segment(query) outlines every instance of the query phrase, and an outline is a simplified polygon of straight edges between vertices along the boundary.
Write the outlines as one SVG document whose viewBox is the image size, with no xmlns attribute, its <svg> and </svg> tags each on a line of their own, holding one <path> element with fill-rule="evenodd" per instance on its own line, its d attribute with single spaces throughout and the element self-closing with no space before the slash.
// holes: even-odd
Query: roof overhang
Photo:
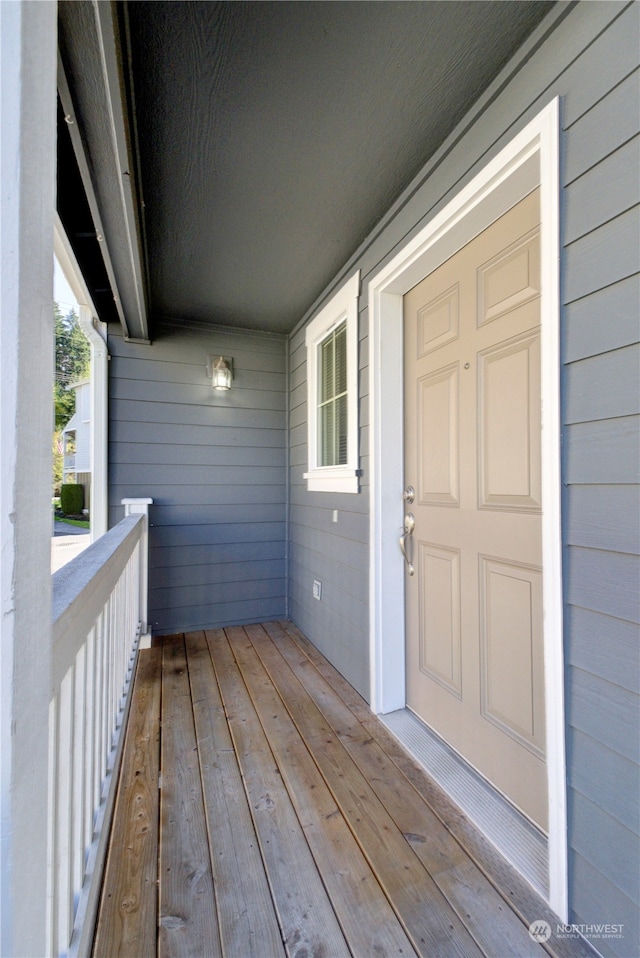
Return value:
<svg viewBox="0 0 640 958">
<path fill-rule="evenodd" d="M 102 320 L 111 320 L 115 311 L 128 340 L 149 341 L 147 282 L 144 260 L 135 154 L 128 115 L 125 81 L 120 59 L 121 41 L 116 4 L 92 1 L 75 5 L 72 17 L 64 4 L 60 4 L 60 28 L 58 90 L 61 109 L 59 140 L 69 136 L 90 219 L 78 224 L 80 198 L 77 191 L 58 190 L 58 211 L 62 224 L 81 267 L 90 264 L 89 273 L 96 274 L 89 290 Z M 70 176 L 68 155 L 63 174 Z"/>
</svg>

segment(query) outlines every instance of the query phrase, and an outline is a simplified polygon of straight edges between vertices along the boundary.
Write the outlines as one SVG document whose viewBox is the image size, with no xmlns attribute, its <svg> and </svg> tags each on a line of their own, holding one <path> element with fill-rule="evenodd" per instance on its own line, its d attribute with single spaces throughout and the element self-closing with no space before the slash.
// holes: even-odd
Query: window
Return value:
<svg viewBox="0 0 640 958">
<path fill-rule="evenodd" d="M 357 306 L 360 276 L 358 271 L 341 289 L 308 326 L 306 334 L 308 389 L 308 440 L 309 470 L 304 474 L 309 491 L 358 493 L 357 352 Z"/>
</svg>

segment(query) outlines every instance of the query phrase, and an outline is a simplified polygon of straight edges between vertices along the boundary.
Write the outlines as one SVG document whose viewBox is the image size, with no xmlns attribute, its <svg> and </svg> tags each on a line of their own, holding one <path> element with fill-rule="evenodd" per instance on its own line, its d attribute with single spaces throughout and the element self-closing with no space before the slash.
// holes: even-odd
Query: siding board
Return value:
<svg viewBox="0 0 640 958">
<path fill-rule="evenodd" d="M 638 863 L 640 859 L 640 840 L 637 835 L 608 815 L 578 792 L 574 792 L 571 797 L 572 806 L 570 810 L 574 828 L 579 832 L 589 836 L 588 840 L 581 843 L 581 854 L 603 875 L 625 895 L 633 901 L 640 897 L 640 875 L 638 871 Z"/>
<path fill-rule="evenodd" d="M 636 555 L 640 554 L 640 499 L 637 488 L 633 485 L 612 487 L 604 485 L 573 486 L 567 498 L 565 512 L 566 540 L 567 544 L 627 553 Z"/>
<path fill-rule="evenodd" d="M 586 235 L 594 229 L 628 210 L 640 202 L 640 137 L 637 136 L 574 182 L 566 192 L 566 208 L 564 228 L 564 243 L 568 244 Z"/>
<path fill-rule="evenodd" d="M 167 484 L 175 486 L 180 484 L 181 477 L 188 478 L 190 485 L 225 485 L 232 482 L 241 485 L 259 486 L 263 484 L 272 485 L 282 480 L 283 469 L 279 466 L 254 466 L 250 469 L 239 466 L 216 465 L 212 466 L 167 464 L 162 466 L 162 477 L 166 478 Z M 114 462 L 110 470 L 110 482 L 125 487 L 133 485 L 139 488 L 158 481 L 158 467 L 154 464 L 128 463 Z"/>
<path fill-rule="evenodd" d="M 640 419 L 634 415 L 597 422 L 579 423 L 565 427 L 565 482 L 569 484 L 577 483 L 608 484 L 636 484 L 640 478 Z"/>
<path fill-rule="evenodd" d="M 601 678 L 573 668 L 571 687 L 568 704 L 568 714 L 570 725 L 632 762 L 637 763 L 639 746 L 638 711 L 638 696 L 611 684 Z"/>
<path fill-rule="evenodd" d="M 248 550 L 246 542 L 226 542 L 216 543 L 214 550 L 210 544 L 200 545 L 189 545 L 176 549 L 171 546 L 153 547 L 153 568 L 170 570 L 210 565 L 214 567 L 222 563 L 235 564 L 254 560 L 267 559 L 276 561 L 282 558 L 282 543 L 280 539 L 252 542 Z M 246 560 L 248 552 L 252 559 Z"/>
<path fill-rule="evenodd" d="M 285 574 L 285 559 L 263 559 L 255 560 L 236 561 L 231 563 L 223 562 L 209 563 L 201 565 L 173 566 L 169 568 L 157 567 L 154 573 L 154 589 L 180 589 L 185 586 L 219 585 L 229 582 L 239 582 L 250 583 L 254 578 L 259 579 L 282 578 Z"/>
<path fill-rule="evenodd" d="M 630 621 L 636 623 L 640 623 L 640 593 L 637 586 L 640 581 L 640 559 L 636 556 L 579 547 L 571 547 L 568 551 L 568 557 L 566 573 L 566 590 L 567 600 L 570 604 Z"/>
<path fill-rule="evenodd" d="M 640 361 L 640 349 L 636 344 L 624 348 L 578 361 L 567 366 L 565 377 L 565 422 L 570 423 L 584 422 L 630 416 L 640 413 L 640 392 L 639 383 Z"/>
<path fill-rule="evenodd" d="M 172 444 L 177 447 L 197 446 L 216 442 L 219 436 L 225 445 L 241 445 L 254 448 L 264 446 L 279 447 L 283 448 L 286 444 L 286 432 L 281 428 L 239 428 L 238 424 L 230 425 L 228 421 L 219 423 L 185 424 L 173 434 Z M 116 444 L 139 441 L 139 424 L 135 422 L 121 422 L 115 422 L 110 434 L 110 440 Z M 144 436 L 145 444 L 166 444 L 167 430 L 166 423 L 155 422 L 146 424 Z"/>
<path fill-rule="evenodd" d="M 568 752 L 568 780 L 571 787 L 577 790 L 635 834 L 640 834 L 640 812 L 637 799 L 640 789 L 640 775 L 637 764 L 614 751 L 578 729 L 570 729 Z M 580 844 L 580 832 L 574 827 L 574 843 L 577 848 Z"/>
<path fill-rule="evenodd" d="M 157 506 L 182 508 L 189 511 L 192 506 L 205 506 L 231 504 L 249 505 L 257 502 L 264 503 L 284 503 L 286 495 L 284 483 L 260 486 L 260 496 L 257 497 L 255 487 L 251 485 L 240 485 L 233 483 L 213 485 L 165 485 L 158 482 L 156 477 L 153 483 L 145 485 L 149 496 L 154 499 L 154 504 L 151 508 L 152 514 L 157 511 Z M 127 489 L 131 489 L 131 484 L 120 486 L 112 486 L 113 501 L 118 503 L 127 495 Z M 120 514 L 122 506 L 113 506 Z"/>
<path fill-rule="evenodd" d="M 154 381 L 141 381 L 129 379 L 118 379 L 114 376 L 111 380 L 113 384 L 112 392 L 113 398 L 133 400 L 139 402 L 165 402 L 208 407 L 216 407 L 227 410 L 236 408 L 253 409 L 284 409 L 284 392 L 272 390 L 263 391 L 235 386 L 228 394 L 217 394 L 205 380 L 202 384 L 187 385 L 179 383 L 165 383 Z"/>
<path fill-rule="evenodd" d="M 120 499 L 126 496 L 152 496 L 149 543 L 150 623 L 158 634 L 283 617 L 286 613 L 286 344 L 284 339 L 246 331 L 214 329 L 188 325 L 162 327 L 152 346 L 127 343 L 120 337 L 110 336 L 110 460 L 111 522 L 121 516 Z M 230 393 L 215 395 L 206 378 L 207 355 L 217 352 L 234 357 L 234 382 Z"/>
<path fill-rule="evenodd" d="M 233 523 L 219 523 L 173 526 L 164 526 L 152 525 L 150 531 L 150 548 L 169 546 L 176 548 L 182 545 L 208 545 L 215 546 L 226 543 L 244 543 L 251 544 L 263 541 L 282 541 L 284 536 L 284 522 L 246 522 L 241 524 Z"/>
<path fill-rule="evenodd" d="M 136 425 L 140 423 L 159 424 L 164 428 L 169 425 L 217 426 L 236 429 L 251 426 L 268 430 L 281 429 L 283 420 L 281 410 L 256 409 L 250 410 L 234 408 L 233 425 L 231 425 L 228 410 L 220 406 L 216 407 L 210 404 L 192 405 L 163 402 L 153 402 L 141 403 L 134 400 L 118 399 L 110 395 L 110 422 L 114 436 L 117 440 L 117 431 L 125 423 L 132 423 Z"/>
<path fill-rule="evenodd" d="M 640 637 L 637 625 L 628 621 L 570 606 L 567 610 L 567 660 L 569 664 L 618 686 L 640 695 Z"/>
<path fill-rule="evenodd" d="M 566 186 L 636 136 L 638 132 L 637 116 L 640 104 L 639 75 L 637 69 L 598 103 L 569 130 L 565 139 L 564 174 L 563 179 Z"/>
<path fill-rule="evenodd" d="M 214 467 L 223 462 L 226 469 L 237 467 L 253 467 L 256 463 L 256 447 L 252 445 L 228 445 L 232 438 L 230 429 L 216 435 L 218 441 L 215 445 L 178 443 L 174 445 L 140 442 L 121 442 L 112 445 L 110 460 L 114 464 L 178 466 L 184 469 L 195 467 Z M 260 444 L 259 465 L 283 469 L 285 460 L 285 451 L 281 444 L 276 447 Z"/>
<path fill-rule="evenodd" d="M 181 631 L 182 627 L 180 623 L 188 621 L 188 631 L 196 631 L 204 629 L 225 627 L 225 623 L 233 622 L 239 625 L 269 621 L 281 618 L 285 597 L 284 593 L 270 598 L 247 599 L 247 588 L 244 589 L 245 597 L 238 601 L 221 602 L 215 605 L 208 602 L 200 607 L 190 605 L 175 609 L 158 609 L 156 614 L 161 625 L 154 626 L 154 633 L 158 635 L 173 634 Z"/>
<path fill-rule="evenodd" d="M 637 900 L 640 895 L 640 873 L 637 865 L 640 860 L 640 838 L 578 792 L 574 792 L 570 798 L 569 816 L 574 830 L 586 836 L 586 841 L 581 842 L 581 854 L 599 873 L 603 875 L 625 895 L 632 900 Z"/>
<path fill-rule="evenodd" d="M 625 278 L 637 274 L 640 270 L 640 251 L 638 245 L 638 237 L 640 233 L 640 209 L 634 208 L 602 226 L 568 246 L 566 251 L 565 288 L 565 302 L 570 302 Z"/>
<path fill-rule="evenodd" d="M 622 939 L 605 938 L 594 929 L 586 937 L 602 956 L 623 956 L 623 958 L 633 958 L 640 953 L 640 942 L 638 933 L 637 910 L 634 902 L 624 895 L 580 854 L 571 849 L 569 859 L 570 872 L 572 876 L 572 898 L 579 904 L 570 910 L 570 919 L 573 923 L 589 926 L 604 924 L 623 924 Z"/>
<path fill-rule="evenodd" d="M 564 118 L 566 125 L 572 124 L 592 109 L 593 104 L 597 104 L 609 91 L 615 87 L 637 67 L 637 50 L 640 43 L 640 19 L 637 4 L 616 4 L 618 14 L 579 56 L 573 69 L 580 69 L 580 83 L 571 83 L 571 69 L 567 72 L 565 80 L 569 85 L 565 99 Z M 598 70 L 588 68 L 595 58 L 598 63 Z M 583 60 L 588 69 L 583 69 Z"/>
<path fill-rule="evenodd" d="M 637 342 L 640 311 L 640 275 L 636 275 L 572 303 L 565 310 L 562 330 L 564 359 L 567 363 L 629 345 Z"/>
</svg>

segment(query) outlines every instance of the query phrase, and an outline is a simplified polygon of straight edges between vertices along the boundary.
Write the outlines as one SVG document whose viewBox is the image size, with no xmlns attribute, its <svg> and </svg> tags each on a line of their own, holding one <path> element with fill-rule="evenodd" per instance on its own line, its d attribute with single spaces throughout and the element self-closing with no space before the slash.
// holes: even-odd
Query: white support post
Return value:
<svg viewBox="0 0 640 958">
<path fill-rule="evenodd" d="M 53 359 L 53 223 L 55 199 L 56 117 L 56 3 L 0 2 L 0 83 L 2 110 L 2 135 L 0 139 L 0 364 L 0 602 L 0 954 L 15 957 L 46 955 L 48 782 L 48 741 L 51 646 L 51 462 Z"/>
<path fill-rule="evenodd" d="M 145 516 L 145 527 L 140 546 L 141 550 L 140 559 L 140 609 L 141 631 L 141 645 L 145 646 L 146 642 L 142 642 L 142 636 L 146 636 L 148 632 L 148 551 L 149 505 L 153 504 L 153 498 L 125 498 L 120 501 L 125 507 L 125 517 L 130 515 L 141 514 Z"/>
</svg>

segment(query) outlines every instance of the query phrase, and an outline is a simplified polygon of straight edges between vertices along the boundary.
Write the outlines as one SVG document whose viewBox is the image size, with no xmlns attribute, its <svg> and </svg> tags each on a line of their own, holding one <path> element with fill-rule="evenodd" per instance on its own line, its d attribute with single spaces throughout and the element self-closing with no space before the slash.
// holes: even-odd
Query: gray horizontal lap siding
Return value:
<svg viewBox="0 0 640 958">
<path fill-rule="evenodd" d="M 150 527 L 149 619 L 155 634 L 282 618 L 286 613 L 286 340 L 246 331 L 167 324 L 154 331 L 157 337 L 151 346 L 127 343 L 118 335 L 110 335 L 110 524 L 122 516 L 121 498 L 131 496 L 151 496 Z M 206 380 L 207 355 L 215 353 L 234 357 L 234 382 L 228 394 L 216 393 Z"/>
<path fill-rule="evenodd" d="M 566 716 L 570 889 L 570 920 L 577 923 L 624 923 L 623 939 L 593 939 L 593 944 L 603 955 L 639 955 L 638 867 L 639 848 L 638 639 L 640 412 L 638 333 L 640 310 L 639 242 L 640 138 L 639 6 L 625 3 L 579 3 L 548 33 L 544 24 L 525 56 L 511 64 L 384 219 L 343 270 L 318 306 L 357 268 L 363 280 L 360 302 L 360 427 L 362 486 L 359 496 L 308 493 L 302 476 L 307 464 L 306 360 L 303 325 L 290 338 L 290 608 L 293 619 L 361 692 L 368 695 L 368 587 L 369 443 L 367 282 L 474 174 L 556 95 L 562 98 L 561 177 L 562 313 L 561 317 L 563 470 L 563 529 L 565 596 Z M 314 577 L 326 583 L 320 603 L 311 597 Z"/>
</svg>

